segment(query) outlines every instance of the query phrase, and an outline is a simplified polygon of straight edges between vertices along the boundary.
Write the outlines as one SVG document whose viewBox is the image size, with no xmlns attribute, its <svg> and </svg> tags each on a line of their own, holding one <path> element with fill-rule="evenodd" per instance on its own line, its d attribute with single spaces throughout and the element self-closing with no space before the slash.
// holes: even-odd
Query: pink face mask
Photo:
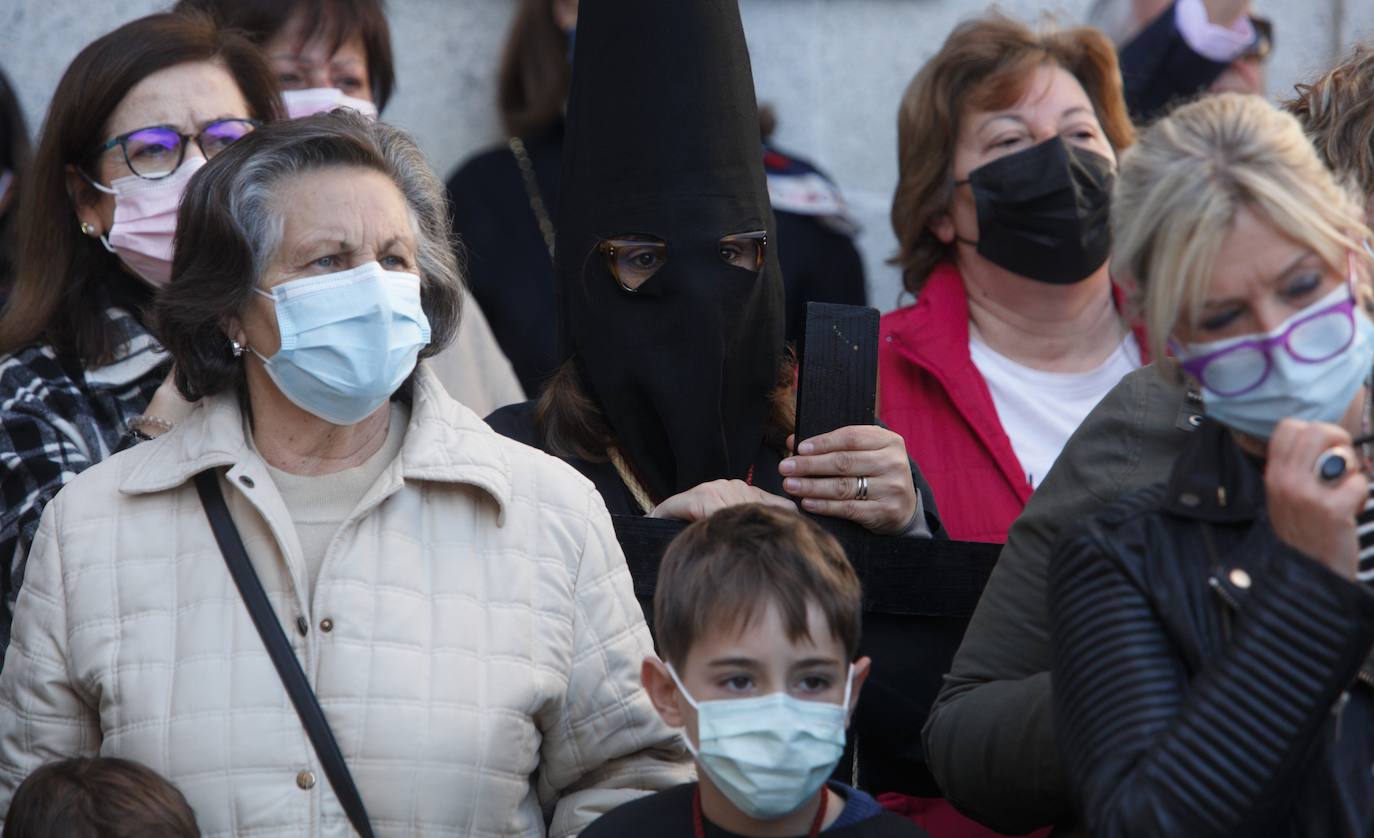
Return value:
<svg viewBox="0 0 1374 838">
<path fill-rule="evenodd" d="M 151 180 L 132 175 L 114 180 L 108 187 L 92 182 L 93 187 L 115 196 L 115 210 L 111 230 L 101 240 L 107 250 L 117 255 L 126 266 L 151 285 L 158 287 L 166 285 L 170 278 L 177 209 L 189 179 L 206 162 L 200 157 L 190 157 L 173 173 L 163 178 Z"/>
<path fill-rule="evenodd" d="M 348 96 L 336 87 L 301 89 L 283 91 L 283 100 L 286 106 L 289 118 L 295 119 L 341 108 L 351 108 L 368 117 L 375 119 L 378 115 L 377 107 L 371 102 L 363 99 Z"/>
</svg>

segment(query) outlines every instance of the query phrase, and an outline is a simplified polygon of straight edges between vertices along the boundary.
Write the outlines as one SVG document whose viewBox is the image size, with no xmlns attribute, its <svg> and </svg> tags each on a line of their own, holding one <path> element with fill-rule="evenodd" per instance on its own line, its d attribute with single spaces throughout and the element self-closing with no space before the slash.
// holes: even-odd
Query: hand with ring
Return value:
<svg viewBox="0 0 1374 838">
<path fill-rule="evenodd" d="M 1357 464 L 1350 436 L 1343 428 L 1335 425 L 1288 419 L 1279 423 L 1269 441 L 1265 469 L 1265 485 L 1270 523 L 1275 533 L 1282 542 L 1312 558 L 1347 579 L 1355 580 L 1358 563 L 1358 543 L 1355 520 L 1369 498 L 1369 482 Z"/>
<path fill-rule="evenodd" d="M 803 509 L 812 513 L 850 520 L 877 534 L 896 535 L 903 533 L 913 520 L 917 506 L 916 493 L 904 442 L 898 434 L 878 426 L 850 426 L 800 442 L 795 456 L 784 459 L 779 466 L 785 492 L 800 500 Z M 795 440 L 789 436 L 787 445 L 791 448 Z"/>
</svg>

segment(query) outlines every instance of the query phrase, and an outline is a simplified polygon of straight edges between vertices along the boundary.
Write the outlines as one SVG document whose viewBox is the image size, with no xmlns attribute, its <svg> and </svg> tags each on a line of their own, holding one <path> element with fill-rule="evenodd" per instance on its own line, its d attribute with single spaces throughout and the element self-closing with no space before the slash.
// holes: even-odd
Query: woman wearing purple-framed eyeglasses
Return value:
<svg viewBox="0 0 1374 838">
<path fill-rule="evenodd" d="M 1371 487 L 1361 468 L 1329 469 L 1361 462 L 1351 440 L 1370 431 L 1374 328 L 1365 308 L 1371 264 L 1361 199 L 1344 191 L 1320 162 L 1297 122 L 1257 97 L 1226 94 L 1182 107 L 1152 126 L 1122 161 L 1114 207 L 1114 273 L 1135 283 L 1157 348 L 1171 348 L 1178 363 L 1168 368 L 1198 387 L 1208 415 L 1180 452 L 1168 482 L 1128 495 L 1058 545 L 1050 569 L 1056 732 L 1086 825 L 1092 835 L 1374 835 L 1374 635 L 1374 546 L 1360 547 Z"/>
<path fill-rule="evenodd" d="M 1368 375 L 1330 376 L 1330 367 L 1350 367 L 1373 342 L 1370 338 L 1374 328 L 1367 317 L 1358 315 L 1354 252 L 1348 258 L 1349 278 L 1309 305 L 1301 308 L 1269 332 L 1191 344 L 1171 343 L 1181 369 L 1211 397 L 1207 401 L 1212 417 L 1255 440 L 1269 439 L 1278 418 L 1334 420 L 1333 410 L 1353 396 Z M 1193 334 L 1235 329 L 1235 317 L 1225 313 L 1186 329 Z M 1299 299 L 1317 292 L 1322 286 L 1310 272 L 1302 276 L 1292 293 Z M 1287 416 L 1277 416 L 1277 404 L 1288 405 Z M 1293 387 L 1297 381 L 1316 386 Z M 1296 268 L 1313 267 L 1298 261 Z M 1246 222 L 1254 216 L 1246 210 Z M 1359 341 L 1356 353 L 1349 351 Z"/>
<path fill-rule="evenodd" d="M 209 159 L 259 124 L 282 116 L 276 77 L 256 48 L 236 35 L 218 31 L 205 19 L 163 13 L 135 20 L 92 42 L 78 54 L 55 89 L 19 207 L 15 284 L 0 320 L 0 651 L 4 646 L 27 554 L 46 504 L 71 478 L 119 448 L 167 430 L 188 408 L 168 381 L 170 360 L 153 335 L 148 315 L 155 291 L 169 278 L 176 209 L 187 180 Z"/>
</svg>

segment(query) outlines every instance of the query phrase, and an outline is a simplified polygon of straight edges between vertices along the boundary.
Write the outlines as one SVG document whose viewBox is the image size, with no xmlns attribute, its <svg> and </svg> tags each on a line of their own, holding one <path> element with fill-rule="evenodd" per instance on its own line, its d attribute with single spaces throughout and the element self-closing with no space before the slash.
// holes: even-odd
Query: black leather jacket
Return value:
<svg viewBox="0 0 1374 838">
<path fill-rule="evenodd" d="M 1374 595 L 1365 584 L 1347 581 L 1277 539 L 1268 523 L 1261 467 L 1240 450 L 1223 427 L 1206 420 L 1181 453 L 1168 483 L 1127 496 L 1058 546 L 1051 567 L 1056 724 L 1070 779 L 1093 836 L 1366 836 L 1374 834 L 1374 677 L 1362 665 L 1374 645 Z"/>
</svg>

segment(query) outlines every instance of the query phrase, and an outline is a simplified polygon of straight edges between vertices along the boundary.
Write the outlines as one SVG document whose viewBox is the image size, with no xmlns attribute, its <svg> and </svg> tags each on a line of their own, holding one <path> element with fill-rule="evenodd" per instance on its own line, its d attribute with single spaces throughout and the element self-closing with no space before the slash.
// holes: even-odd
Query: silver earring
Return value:
<svg viewBox="0 0 1374 838">
<path fill-rule="evenodd" d="M 238 358 L 242 356 L 244 352 L 244 347 L 235 340 L 231 340 L 230 342 L 231 346 L 231 351 L 234 357 Z"/>
<path fill-rule="evenodd" d="M 83 234 L 87 236 L 94 236 L 96 232 L 95 228 L 89 223 L 83 220 L 80 224 L 80 229 Z"/>
</svg>

